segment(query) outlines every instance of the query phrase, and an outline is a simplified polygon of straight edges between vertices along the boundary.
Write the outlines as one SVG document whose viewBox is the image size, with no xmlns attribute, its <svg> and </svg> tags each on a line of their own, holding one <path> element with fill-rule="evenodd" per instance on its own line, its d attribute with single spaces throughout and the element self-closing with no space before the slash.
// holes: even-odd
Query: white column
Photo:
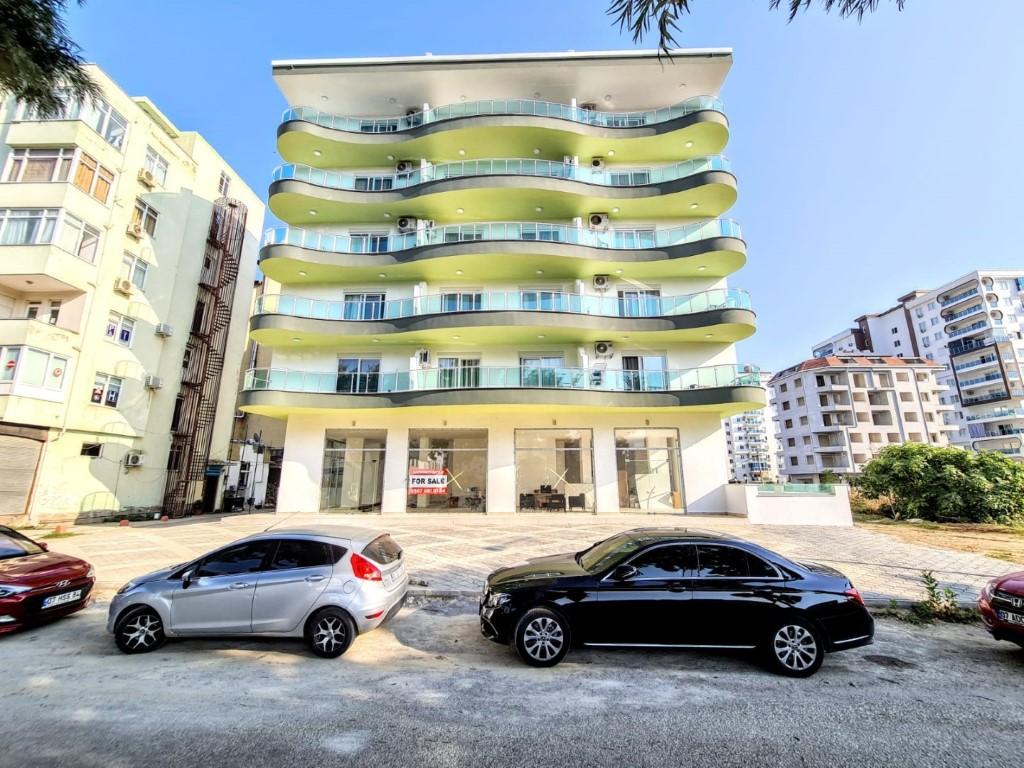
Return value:
<svg viewBox="0 0 1024 768">
<path fill-rule="evenodd" d="M 387 432 L 384 469 L 382 504 L 382 513 L 389 514 L 407 512 L 407 478 L 409 431 L 407 427 L 390 427 Z"/>
<path fill-rule="evenodd" d="M 593 432 L 593 451 L 595 495 L 595 512 L 601 514 L 619 512 L 618 482 L 616 461 L 614 431 L 613 427 L 594 427 Z"/>
<path fill-rule="evenodd" d="M 724 434 L 719 415 L 698 413 L 688 416 L 680 425 L 682 464 L 686 511 L 690 514 L 725 514 L 728 510 L 726 488 L 728 481 L 728 462 L 721 459 L 727 454 Z"/>
<path fill-rule="evenodd" d="M 488 432 L 488 451 L 487 455 L 488 471 L 486 494 L 486 513 L 491 514 L 516 512 L 517 508 L 514 437 L 514 429 L 510 426 L 495 426 L 493 422 Z"/>
<path fill-rule="evenodd" d="M 325 428 L 321 420 L 314 417 L 290 416 L 287 423 L 277 510 L 284 513 L 315 513 L 319 511 L 324 456 Z"/>
</svg>

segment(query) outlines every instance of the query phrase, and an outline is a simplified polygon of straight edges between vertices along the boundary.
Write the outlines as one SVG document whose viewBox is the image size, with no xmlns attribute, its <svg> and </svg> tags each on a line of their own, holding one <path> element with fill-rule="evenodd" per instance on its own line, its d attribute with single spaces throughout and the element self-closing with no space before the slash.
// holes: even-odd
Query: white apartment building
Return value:
<svg viewBox="0 0 1024 768">
<path fill-rule="evenodd" d="M 899 298 L 900 304 L 884 313 L 858 318 L 856 327 L 814 346 L 814 355 L 827 353 L 829 345 L 853 341 L 857 351 L 880 355 L 920 356 L 942 365 L 937 381 L 947 387 L 942 402 L 954 405 L 946 420 L 956 428 L 949 436 L 954 445 L 973 450 L 997 450 L 1014 458 L 1024 458 L 1021 438 L 1024 433 L 1024 276 L 1024 270 L 976 270 L 929 291 L 916 291 Z"/>
<path fill-rule="evenodd" d="M 756 367 L 736 363 L 735 342 L 755 332 L 755 318 L 746 292 L 730 287 L 727 278 L 746 262 L 746 247 L 736 223 L 724 217 L 736 198 L 737 181 L 722 153 L 728 139 L 728 121 L 717 96 L 733 60 L 728 49 L 677 51 L 669 60 L 653 51 L 581 52 L 282 61 L 273 63 L 274 78 L 290 106 L 276 132 L 283 164 L 273 174 L 268 206 L 286 225 L 267 232 L 259 263 L 267 281 L 249 328 L 269 361 L 248 370 L 239 399 L 242 412 L 278 419 L 286 425 L 278 507 L 283 512 L 334 511 L 388 513 L 552 511 L 614 513 L 620 510 L 726 512 L 728 475 L 722 418 L 764 407 L 765 396 Z"/>
<path fill-rule="evenodd" d="M 792 482 L 821 482 L 823 473 L 831 472 L 838 476 L 857 473 L 885 446 L 898 443 L 917 442 L 943 446 L 948 445 L 947 433 L 953 428 L 944 423 L 944 414 L 953 408 L 939 400 L 945 388 L 937 383 L 935 374 L 942 367 L 924 359 L 856 355 L 812 358 L 778 373 L 770 380 L 771 401 L 778 421 L 779 471 Z"/>
<path fill-rule="evenodd" d="M 723 421 L 731 480 L 743 483 L 767 483 L 776 482 L 779 476 L 778 459 L 779 453 L 774 420 L 774 408 L 770 406 L 759 411 L 751 411 L 734 415 Z M 766 387 L 774 374 L 762 370 L 760 374 L 762 385 Z"/>
<path fill-rule="evenodd" d="M 10 100 L 0 110 L 0 466 L 0 520 L 81 520 L 127 510 L 156 511 L 172 506 L 176 515 L 203 498 L 210 509 L 217 505 L 233 412 L 234 390 L 246 330 L 247 290 L 233 293 L 235 281 L 252 284 L 264 206 L 208 143 L 195 133 L 179 131 L 148 99 L 129 97 L 97 67 L 89 67 L 104 96 L 94 103 L 68 100 L 59 114 L 40 115 Z"/>
</svg>

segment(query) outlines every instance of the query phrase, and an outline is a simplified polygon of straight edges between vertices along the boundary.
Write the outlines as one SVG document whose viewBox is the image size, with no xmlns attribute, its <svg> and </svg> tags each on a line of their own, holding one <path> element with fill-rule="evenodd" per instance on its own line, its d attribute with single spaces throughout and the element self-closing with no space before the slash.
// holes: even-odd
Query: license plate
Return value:
<svg viewBox="0 0 1024 768">
<path fill-rule="evenodd" d="M 1024 615 L 1000 610 L 998 613 L 999 618 L 1005 622 L 1018 625 L 1024 626 Z"/>
<path fill-rule="evenodd" d="M 51 596 L 45 599 L 42 604 L 41 609 L 47 609 L 78 601 L 81 598 L 82 590 L 77 590 L 69 592 Z"/>
</svg>

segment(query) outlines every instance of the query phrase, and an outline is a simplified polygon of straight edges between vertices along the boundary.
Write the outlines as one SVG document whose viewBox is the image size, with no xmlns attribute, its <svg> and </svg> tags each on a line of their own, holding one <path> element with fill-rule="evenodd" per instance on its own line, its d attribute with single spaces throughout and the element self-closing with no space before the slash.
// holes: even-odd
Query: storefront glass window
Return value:
<svg viewBox="0 0 1024 768">
<path fill-rule="evenodd" d="M 386 430 L 335 430 L 326 431 L 321 504 L 321 512 L 380 512 L 382 496 Z"/>
<path fill-rule="evenodd" d="M 571 511 L 575 512 L 594 511 L 594 494 L 592 440 L 592 430 L 537 429 L 533 430 L 517 430 L 515 438 L 515 455 L 518 507 L 522 511 Z"/>
<path fill-rule="evenodd" d="M 620 509 L 670 513 L 684 511 L 681 464 L 677 429 L 620 429 L 615 431 L 619 502 Z"/>
<path fill-rule="evenodd" d="M 410 430 L 409 445 L 409 487 L 407 501 L 409 510 L 413 512 L 448 511 L 484 512 L 486 500 L 487 463 L 487 430 L 460 429 L 437 429 L 417 430 Z"/>
</svg>

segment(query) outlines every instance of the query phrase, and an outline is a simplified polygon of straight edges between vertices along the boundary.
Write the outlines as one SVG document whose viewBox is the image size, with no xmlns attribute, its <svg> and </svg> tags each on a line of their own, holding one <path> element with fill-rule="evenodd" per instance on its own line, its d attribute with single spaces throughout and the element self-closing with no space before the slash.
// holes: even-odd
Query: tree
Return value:
<svg viewBox="0 0 1024 768">
<path fill-rule="evenodd" d="M 606 13 L 614 18 L 621 30 L 629 29 L 635 42 L 640 42 L 654 26 L 658 29 L 659 49 L 668 53 L 669 48 L 676 45 L 675 32 L 679 30 L 678 21 L 681 15 L 691 13 L 691 0 L 613 0 Z M 881 0 L 786 0 L 788 11 L 788 21 L 792 21 L 801 11 L 806 11 L 817 2 L 827 13 L 837 9 L 841 17 L 855 17 L 860 21 L 866 13 L 875 11 Z M 768 0 L 769 10 L 777 10 L 782 4 L 782 0 Z M 890 0 L 901 12 L 907 0 Z"/>
<path fill-rule="evenodd" d="M 69 36 L 62 17 L 69 0 L 0 0 L 0 95 L 10 95 L 43 113 L 60 111 L 65 97 L 81 100 L 100 96 L 100 90 L 84 70 L 80 49 Z M 82 5 L 85 0 L 75 0 Z"/>
<path fill-rule="evenodd" d="M 866 466 L 856 481 L 856 487 L 867 498 L 883 500 L 888 514 L 894 518 L 908 517 L 945 521 L 1013 524 L 1024 522 L 1024 465 L 996 452 L 975 453 L 956 448 L 934 446 L 916 443 L 887 446 Z"/>
</svg>

